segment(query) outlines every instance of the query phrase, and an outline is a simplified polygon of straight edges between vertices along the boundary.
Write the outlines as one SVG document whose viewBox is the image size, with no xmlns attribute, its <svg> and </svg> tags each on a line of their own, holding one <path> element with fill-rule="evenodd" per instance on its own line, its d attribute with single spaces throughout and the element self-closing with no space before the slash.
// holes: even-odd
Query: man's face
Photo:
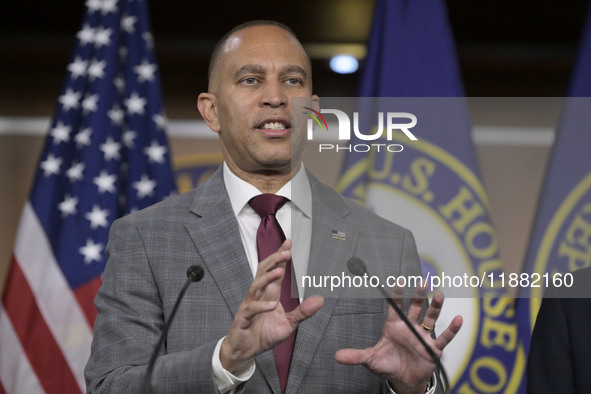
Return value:
<svg viewBox="0 0 591 394">
<path fill-rule="evenodd" d="M 291 171 L 292 141 L 295 145 L 293 161 L 299 160 L 305 137 L 301 134 L 292 135 L 290 116 L 291 106 L 290 99 L 294 97 L 310 97 L 312 93 L 311 70 L 307 56 L 298 41 L 286 31 L 276 26 L 257 26 L 244 29 L 231 36 L 227 41 L 210 82 L 210 91 L 214 121 L 207 121 L 213 130 L 219 133 L 225 160 L 235 173 L 246 172 L 250 173 L 287 172 Z"/>
</svg>

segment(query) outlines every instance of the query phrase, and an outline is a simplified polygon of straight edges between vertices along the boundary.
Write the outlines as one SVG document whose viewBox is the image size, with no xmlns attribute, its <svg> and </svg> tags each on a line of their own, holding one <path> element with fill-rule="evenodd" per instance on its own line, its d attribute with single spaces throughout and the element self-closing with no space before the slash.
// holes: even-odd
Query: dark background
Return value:
<svg viewBox="0 0 591 394">
<path fill-rule="evenodd" d="M 587 0 L 556 1 L 540 0 L 447 0 L 447 5 L 467 95 L 472 96 L 562 96 L 566 94 L 588 5 Z M 232 0 L 204 1 L 154 0 L 149 2 L 156 51 L 161 73 L 165 107 L 170 118 L 196 118 L 195 102 L 198 93 L 206 88 L 206 71 L 211 49 L 218 38 L 233 26 L 247 20 L 265 18 L 278 20 L 291 26 L 304 44 L 358 44 L 365 44 L 368 37 L 375 0 L 302 0 L 295 2 L 278 1 Z M 84 0 L 43 1 L 39 0 L 14 0 L 2 2 L 0 14 L 0 115 L 25 116 L 50 116 L 55 105 L 84 10 Z M 321 96 L 356 96 L 359 72 L 351 75 L 339 75 L 329 71 L 327 55 L 313 56 L 315 93 Z"/>
</svg>

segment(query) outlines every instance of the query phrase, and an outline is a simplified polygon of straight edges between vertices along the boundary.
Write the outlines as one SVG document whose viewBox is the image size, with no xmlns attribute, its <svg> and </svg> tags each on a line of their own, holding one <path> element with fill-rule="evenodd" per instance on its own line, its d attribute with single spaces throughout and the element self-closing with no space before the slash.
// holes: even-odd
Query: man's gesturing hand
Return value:
<svg viewBox="0 0 591 394">
<path fill-rule="evenodd" d="M 381 337 L 374 347 L 363 349 L 341 349 L 335 355 L 335 360 L 343 364 L 354 365 L 361 364 L 377 375 L 389 381 L 398 394 L 407 393 L 424 393 L 426 385 L 435 370 L 435 364 L 425 349 L 392 307 L 388 307 L 388 313 Z M 427 294 L 426 288 L 418 288 L 414 293 L 409 306 L 407 318 L 439 358 L 443 350 L 461 328 L 462 322 L 461 316 L 456 316 L 442 334 L 434 340 L 431 336 L 431 331 L 424 327 L 434 327 L 443 305 L 444 297 L 442 292 L 436 292 L 422 322 L 420 316 Z M 394 288 L 393 299 L 401 309 L 404 289 Z"/>
<path fill-rule="evenodd" d="M 324 300 L 317 297 L 309 298 L 305 300 L 291 312 L 285 313 L 280 301 L 281 289 L 286 263 L 291 257 L 291 240 L 286 240 L 277 251 L 259 263 L 254 280 L 244 300 L 238 310 L 231 327 L 220 348 L 220 361 L 225 369 L 232 372 L 257 355 L 275 346 L 284 340 L 294 331 L 301 322 L 314 314 L 322 307 Z"/>
</svg>

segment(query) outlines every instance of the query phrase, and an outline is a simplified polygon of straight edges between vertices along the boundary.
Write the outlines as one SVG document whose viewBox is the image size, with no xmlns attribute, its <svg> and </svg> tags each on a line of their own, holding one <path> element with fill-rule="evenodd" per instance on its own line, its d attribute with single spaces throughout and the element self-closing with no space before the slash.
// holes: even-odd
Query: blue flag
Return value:
<svg viewBox="0 0 591 394">
<path fill-rule="evenodd" d="M 83 370 L 90 353 L 93 325 L 96 312 L 93 302 L 106 263 L 105 248 L 111 223 L 117 218 L 167 198 L 175 189 L 165 131 L 165 122 L 159 82 L 159 74 L 154 55 L 146 1 L 139 0 L 87 0 L 86 11 L 55 112 L 40 160 L 32 191 L 22 213 L 11 267 L 0 310 L 0 392 L 17 393 L 63 393 L 85 392 Z"/>
<path fill-rule="evenodd" d="M 523 271 L 529 274 L 536 273 L 540 275 L 540 287 L 523 287 L 519 296 L 518 304 L 520 335 L 528 350 L 532 330 L 536 319 L 544 289 L 549 284 L 560 287 L 563 275 L 591 265 L 591 156 L 588 151 L 591 146 L 591 134 L 589 130 L 589 116 L 591 109 L 591 6 L 588 10 L 586 27 L 583 33 L 578 58 L 571 81 L 569 96 L 566 100 L 547 168 L 546 175 L 538 203 L 535 221 L 530 238 L 525 265 Z"/>
<path fill-rule="evenodd" d="M 338 188 L 342 193 L 356 199 L 378 214 L 411 230 L 415 236 L 425 276 L 443 278 L 450 273 L 457 277 L 467 273 L 476 279 L 500 274 L 503 268 L 499 258 L 497 238 L 490 219 L 490 209 L 486 193 L 480 180 L 471 134 L 471 128 L 451 32 L 443 0 L 378 0 L 376 7 L 360 89 L 361 97 L 399 97 L 390 101 L 416 115 L 417 123 L 413 131 L 419 141 L 410 141 L 400 132 L 391 137 L 404 148 L 393 155 L 384 151 L 352 152 L 347 155 Z M 464 324 L 460 332 L 444 352 L 442 361 L 447 370 L 453 392 L 471 393 L 484 392 L 516 392 L 522 379 L 525 365 L 524 351 L 518 342 L 517 327 L 512 301 L 495 289 L 467 285 L 469 296 L 448 299 L 436 328 L 438 335 L 458 313 L 464 317 Z"/>
</svg>

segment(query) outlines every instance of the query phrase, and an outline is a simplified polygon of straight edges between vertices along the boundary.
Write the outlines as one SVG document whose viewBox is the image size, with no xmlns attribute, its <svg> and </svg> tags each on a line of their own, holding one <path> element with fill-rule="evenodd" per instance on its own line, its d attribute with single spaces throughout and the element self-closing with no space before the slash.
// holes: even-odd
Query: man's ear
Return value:
<svg viewBox="0 0 591 394">
<path fill-rule="evenodd" d="M 218 118 L 217 103 L 217 99 L 215 95 L 211 93 L 200 93 L 198 97 L 197 107 L 201 115 L 204 119 L 212 131 L 219 133 L 221 129 L 220 124 Z"/>
</svg>

